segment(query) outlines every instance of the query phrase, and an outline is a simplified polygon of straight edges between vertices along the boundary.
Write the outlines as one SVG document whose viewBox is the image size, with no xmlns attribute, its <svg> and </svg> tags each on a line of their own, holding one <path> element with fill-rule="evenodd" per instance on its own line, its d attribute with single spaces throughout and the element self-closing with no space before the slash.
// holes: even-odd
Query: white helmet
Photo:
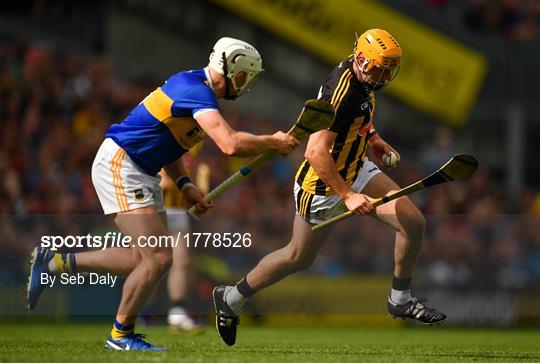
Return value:
<svg viewBox="0 0 540 364">
<path fill-rule="evenodd" d="M 254 47 L 246 42 L 236 39 L 227 37 L 223 37 L 216 42 L 209 57 L 209 66 L 218 73 L 225 76 L 230 80 L 236 96 L 240 96 L 250 89 L 259 75 L 264 71 L 262 67 L 262 60 L 260 55 Z M 246 76 L 245 82 L 239 86 L 236 83 L 236 76 L 241 72 L 245 72 Z M 228 83 L 226 83 L 226 97 L 231 98 L 228 91 Z"/>
</svg>

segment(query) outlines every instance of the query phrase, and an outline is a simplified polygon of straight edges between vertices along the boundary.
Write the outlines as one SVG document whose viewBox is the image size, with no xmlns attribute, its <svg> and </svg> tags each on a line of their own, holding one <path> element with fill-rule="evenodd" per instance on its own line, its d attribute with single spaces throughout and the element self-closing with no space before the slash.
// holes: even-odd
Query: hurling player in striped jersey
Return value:
<svg viewBox="0 0 540 364">
<path fill-rule="evenodd" d="M 308 142 L 304 160 L 297 172 L 294 191 L 297 213 L 294 220 L 292 240 L 286 246 L 267 255 L 235 286 L 217 286 L 213 292 L 218 332 L 226 344 L 234 346 L 240 311 L 245 302 L 257 292 L 279 281 L 289 275 L 311 266 L 321 247 L 330 235 L 331 227 L 311 232 L 312 226 L 349 210 L 359 215 L 368 215 L 383 222 L 396 231 L 394 256 L 395 260 L 394 277 L 387 304 L 387 310 L 392 317 L 411 318 L 427 324 L 440 323 L 446 319 L 446 315 L 423 304 L 424 300 L 412 296 L 410 289 L 415 264 L 419 255 L 425 227 L 425 220 L 421 213 L 408 197 L 403 197 L 375 208 L 371 204 L 371 199 L 381 197 L 392 191 L 399 190 L 398 185 L 381 171 L 378 166 L 367 158 L 367 148 L 379 164 L 393 169 L 400 158 L 399 153 L 379 136 L 373 124 L 375 105 L 375 92 L 390 83 L 398 73 L 402 52 L 400 45 L 387 31 L 372 28 L 357 38 L 353 54 L 343 61 L 333 70 L 320 88 L 319 98 L 330 101 L 336 110 L 335 123 L 328 129 L 311 134 Z"/>
</svg>

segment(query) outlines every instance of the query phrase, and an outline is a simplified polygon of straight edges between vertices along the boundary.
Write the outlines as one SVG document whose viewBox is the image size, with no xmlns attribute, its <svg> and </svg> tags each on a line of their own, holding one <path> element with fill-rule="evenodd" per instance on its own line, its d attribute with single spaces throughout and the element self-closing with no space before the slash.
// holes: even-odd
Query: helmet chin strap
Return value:
<svg viewBox="0 0 540 364">
<path fill-rule="evenodd" d="M 228 100 L 234 100 L 239 96 L 235 95 L 231 95 L 230 92 L 230 81 L 228 77 L 228 72 L 227 61 L 225 52 L 223 52 L 222 55 L 223 69 L 225 80 L 225 91 L 224 98 Z"/>
</svg>

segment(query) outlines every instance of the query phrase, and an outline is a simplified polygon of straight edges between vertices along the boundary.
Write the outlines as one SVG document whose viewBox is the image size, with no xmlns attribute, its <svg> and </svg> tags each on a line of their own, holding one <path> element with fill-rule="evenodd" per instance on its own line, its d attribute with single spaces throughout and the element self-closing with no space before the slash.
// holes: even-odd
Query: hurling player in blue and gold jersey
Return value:
<svg viewBox="0 0 540 364">
<path fill-rule="evenodd" d="M 310 136 L 305 154 L 306 159 L 300 167 L 296 176 L 294 192 L 297 211 L 294 222 L 292 239 L 288 245 L 267 255 L 236 286 L 219 286 L 214 289 L 214 299 L 219 333 L 227 345 L 235 344 L 239 313 L 244 303 L 256 292 L 279 281 L 288 275 L 310 266 L 330 234 L 331 226 L 311 233 L 311 226 L 349 210 L 359 215 L 369 215 L 385 223 L 396 231 L 394 279 L 387 304 L 388 311 L 393 317 L 411 318 L 427 324 L 441 323 L 447 317 L 433 308 L 429 308 L 419 299 L 411 295 L 410 289 L 414 267 L 419 254 L 425 223 L 423 216 L 408 197 L 403 197 L 375 208 L 370 203 L 371 199 L 383 196 L 400 188 L 372 162 L 367 157 L 368 147 L 378 163 L 392 168 L 399 160 L 399 153 L 382 139 L 374 129 L 375 92 L 388 84 L 398 73 L 402 52 L 398 43 L 387 31 L 372 28 L 357 38 L 352 55 L 333 70 L 320 88 L 319 98 L 330 101 L 336 110 L 335 123 L 328 129 L 314 133 Z"/>
<path fill-rule="evenodd" d="M 203 213 L 212 206 L 204 201 L 202 192 L 192 184 L 182 163 L 181 156 L 199 143 L 208 135 L 226 155 L 249 156 L 271 151 L 284 155 L 288 155 L 299 142 L 283 132 L 260 136 L 233 130 L 220 114 L 217 99 L 235 99 L 249 90 L 263 70 L 261 56 L 251 44 L 232 38 L 221 38 L 215 45 L 210 55 L 208 67 L 175 74 L 138 104 L 122 122 L 111 126 L 95 158 L 92 168 L 92 180 L 105 214 L 114 214 L 116 223 L 123 235 L 131 237 L 134 245 L 131 249 L 115 248 L 75 254 L 56 254 L 44 248 L 36 248 L 33 253 L 28 288 L 28 301 L 30 310 L 35 307 L 42 292 L 46 286 L 41 284 L 39 275 L 80 272 L 104 272 L 126 277 L 121 300 L 112 331 L 106 341 L 106 348 L 113 350 L 164 350 L 145 341 L 143 335 L 134 333 L 134 325 L 137 317 L 160 280 L 170 267 L 172 259 L 172 246 L 149 247 L 136 243 L 150 236 L 159 237 L 168 235 L 159 171 L 163 168 L 182 193 L 188 207 L 196 205 L 198 213 Z"/>
</svg>

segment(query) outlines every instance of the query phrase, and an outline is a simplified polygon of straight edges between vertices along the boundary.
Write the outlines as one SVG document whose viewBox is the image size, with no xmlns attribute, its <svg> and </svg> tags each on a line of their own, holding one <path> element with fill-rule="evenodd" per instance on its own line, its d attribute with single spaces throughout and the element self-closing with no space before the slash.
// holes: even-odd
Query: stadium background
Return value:
<svg viewBox="0 0 540 364">
<path fill-rule="evenodd" d="M 401 83 L 379 94 L 375 123 L 382 136 L 400 151 L 403 163 L 389 174 L 404 186 L 422 177 L 459 151 L 477 155 L 481 168 L 469 181 L 434 188 L 413 197 L 427 217 L 428 228 L 415 282 L 417 293 L 427 295 L 435 306 L 450 314 L 450 325 L 538 325 L 540 314 L 540 173 L 538 169 L 540 114 L 536 81 L 540 80 L 540 5 L 535 1 L 448 1 L 442 0 L 335 2 L 339 17 L 312 25 L 323 3 L 314 1 L 292 3 L 261 1 L 258 16 L 240 2 L 161 1 L 74 2 L 66 1 L 21 1 L 0 5 L 0 271 L 0 314 L 4 319 L 28 315 L 20 302 L 18 286 L 24 283 L 28 251 L 42 234 L 84 234 L 108 229 L 90 180 L 90 165 L 109 124 L 120 121 L 127 112 L 173 72 L 205 66 L 211 46 L 221 36 L 239 37 L 255 45 L 261 53 L 266 71 L 250 94 L 234 102 L 221 102 L 224 115 L 236 129 L 266 134 L 290 126 L 305 99 L 315 97 L 319 84 L 339 59 L 347 57 L 354 40 L 354 30 L 360 33 L 374 20 L 367 15 L 379 13 L 400 26 L 385 26 L 404 46 Z M 393 264 L 393 233 L 367 218 L 341 223 L 312 269 L 271 288 L 252 301 L 248 309 L 256 320 L 270 322 L 313 321 L 314 317 L 326 317 L 328 322 L 380 325 L 401 325 L 385 316 L 385 301 Z M 252 232 L 254 245 L 248 249 L 194 249 L 199 277 L 191 304 L 195 314 L 209 314 L 209 293 L 213 282 L 233 282 L 264 254 L 288 242 L 294 210 L 291 194 L 293 174 L 303 157 L 303 146 L 286 159 L 279 158 L 219 199 L 215 210 L 194 226 L 194 231 Z M 58 318 L 111 315 L 116 305 L 119 290 L 75 287 L 47 291 L 37 314 Z M 218 184 L 244 161 L 222 156 L 209 141 L 198 158 L 211 166 L 211 185 Z M 331 44 L 323 30 L 341 21 L 360 25 Z M 161 289 L 146 313 L 149 322 L 159 322 L 167 306 Z M 447 55 L 422 45 L 441 44 Z"/>
</svg>

